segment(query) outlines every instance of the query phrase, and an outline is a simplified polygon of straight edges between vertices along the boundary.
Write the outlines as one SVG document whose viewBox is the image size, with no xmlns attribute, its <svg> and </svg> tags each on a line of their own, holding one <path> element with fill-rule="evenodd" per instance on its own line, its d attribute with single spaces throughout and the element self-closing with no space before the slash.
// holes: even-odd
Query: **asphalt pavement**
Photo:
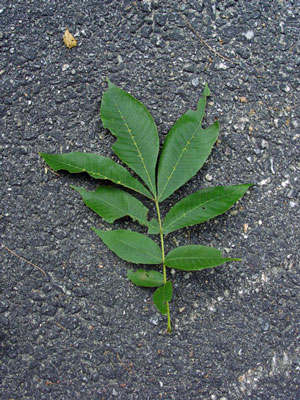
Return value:
<svg viewBox="0 0 300 400">
<path fill-rule="evenodd" d="M 299 258 L 300 80 L 300 0 L 241 1 L 93 0 L 2 0 L 0 7 L 1 147 L 1 206 L 0 225 L 1 247 L 0 308 L 0 399 L 5 400 L 106 400 L 110 399 L 127 400 L 300 400 L 299 296 L 300 278 Z M 111 227 L 85 206 L 70 184 L 94 189 L 100 183 L 84 174 L 52 173 L 37 152 L 56 153 L 74 151 L 93 152 L 116 159 L 111 149 L 114 139 L 102 126 L 99 111 L 107 77 L 146 105 L 158 126 L 161 143 L 174 122 L 188 109 L 194 109 L 206 82 L 211 90 L 204 126 L 218 119 L 221 126 L 219 140 L 203 169 L 161 206 L 164 215 L 178 199 L 203 187 L 247 183 L 255 184 L 238 204 L 225 214 L 206 223 L 169 234 L 166 240 L 166 249 L 188 244 L 210 245 L 221 249 L 227 257 L 242 257 L 242 261 L 195 273 L 177 272 L 169 275 L 174 287 L 174 297 L 171 303 L 172 333 L 166 333 L 166 319 L 158 313 L 151 300 L 153 290 L 135 287 L 126 278 L 126 271 L 133 266 L 114 255 L 90 229 Z M 113 227 L 147 232 L 126 217 L 117 221 Z M 67 48 L 62 38 L 67 27 L 77 41 L 77 47 Z"/>
</svg>

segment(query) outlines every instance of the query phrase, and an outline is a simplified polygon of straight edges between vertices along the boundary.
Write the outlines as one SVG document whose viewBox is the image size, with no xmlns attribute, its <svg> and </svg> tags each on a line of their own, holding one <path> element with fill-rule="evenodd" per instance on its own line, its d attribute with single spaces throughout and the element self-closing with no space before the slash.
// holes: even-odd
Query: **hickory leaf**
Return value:
<svg viewBox="0 0 300 400">
<path fill-rule="evenodd" d="M 127 93 L 108 81 L 108 89 L 103 96 L 100 112 L 103 126 L 111 131 L 117 138 L 112 148 L 116 155 L 142 178 L 154 196 L 156 195 L 155 172 L 156 165 L 159 147 L 159 140 L 156 126 L 151 115 L 144 105 Z"/>
<path fill-rule="evenodd" d="M 138 177 L 134 177 L 126 168 L 101 155 L 77 152 L 60 154 L 39 153 L 45 161 L 55 171 L 66 170 L 72 173 L 86 172 L 95 179 L 108 180 L 122 188 L 103 185 L 91 192 L 73 185 L 72 188 L 79 192 L 85 204 L 99 215 L 105 222 L 112 223 L 119 218 L 128 217 L 142 225 L 142 229 L 148 228 L 148 234 L 159 235 L 160 246 L 154 241 L 144 234 L 123 229 L 109 230 L 92 228 L 110 250 L 123 260 L 130 263 L 162 265 L 162 272 L 155 270 L 149 271 L 139 268 L 135 271 L 128 269 L 127 278 L 138 287 L 156 288 L 153 295 L 153 303 L 162 314 L 167 316 L 167 331 L 171 333 L 171 323 L 169 303 L 172 298 L 172 282 L 168 279 L 168 268 L 189 271 L 197 271 L 202 269 L 215 267 L 227 262 L 240 261 L 240 258 L 223 257 L 221 251 L 211 247 L 199 245 L 192 245 L 177 247 L 165 254 L 165 236 L 173 231 L 205 222 L 224 213 L 244 195 L 251 185 L 247 184 L 205 188 L 188 195 L 171 208 L 163 220 L 161 214 L 160 204 L 196 174 L 206 161 L 217 138 L 220 126 L 217 121 L 206 128 L 202 127 L 206 104 L 210 92 L 206 84 L 195 111 L 189 110 L 178 119 L 168 133 L 158 160 L 159 142 L 156 126 L 152 117 L 144 105 L 127 93 L 108 81 L 108 89 L 103 95 L 100 114 L 104 128 L 108 128 L 116 138 L 112 148 L 115 153 Z M 158 217 L 148 220 L 148 206 L 151 201 Z M 147 207 L 139 200 L 142 196 L 147 198 Z M 129 188 L 138 198 L 127 192 Z"/>
<path fill-rule="evenodd" d="M 218 266 L 226 262 L 233 261 L 241 261 L 241 258 L 223 258 L 220 250 L 213 248 L 205 246 L 197 245 L 190 245 L 188 246 L 184 246 L 178 247 L 169 252 L 165 259 L 166 266 L 176 269 L 179 269 L 187 271 L 194 271 L 213 267 Z"/>
<path fill-rule="evenodd" d="M 74 186 L 70 186 L 80 193 L 85 204 L 94 211 L 108 223 L 113 223 L 115 220 L 125 216 L 128 216 L 137 221 L 141 224 L 150 227 L 154 230 L 156 229 L 156 221 L 147 221 L 147 215 L 149 210 L 137 199 L 128 193 L 115 187 L 99 187 L 94 191 L 90 191 Z"/>
<path fill-rule="evenodd" d="M 122 259 L 135 263 L 148 264 L 160 264 L 162 261 L 162 255 L 159 246 L 151 239 L 139 233 L 127 230 L 123 230 L 121 229 L 117 230 L 105 231 L 94 228 L 92 228 L 94 231 L 111 250 Z"/>
<path fill-rule="evenodd" d="M 161 202 L 170 196 L 174 191 L 180 187 L 196 174 L 205 162 L 218 136 L 219 126 L 218 122 L 205 129 L 202 128 L 202 123 L 207 97 L 210 93 L 207 84 L 201 98 L 198 103 L 196 112 L 189 110 L 177 120 L 169 132 L 164 143 L 159 161 L 158 170 L 158 201 Z"/>
<path fill-rule="evenodd" d="M 163 285 L 164 281 L 163 274 L 157 271 L 151 270 L 152 271 L 148 271 L 141 269 L 140 269 L 136 271 L 130 270 L 127 271 L 127 278 L 132 281 L 135 285 L 145 287 L 158 287 Z"/>
<path fill-rule="evenodd" d="M 70 152 L 72 153 L 56 154 L 39 153 L 40 155 L 54 171 L 62 170 L 66 170 L 71 173 L 78 173 L 85 172 L 95 179 L 109 180 L 116 184 L 120 185 L 133 190 L 146 196 L 152 199 L 152 196 L 149 192 L 137 179 L 133 178 L 129 172 L 125 168 L 108 158 L 96 154 L 76 152 Z"/>
<path fill-rule="evenodd" d="M 163 226 L 164 235 L 181 228 L 202 223 L 208 220 L 224 213 L 236 203 L 245 193 L 252 184 L 242 184 L 244 185 L 221 186 L 210 188 L 206 188 L 196 192 L 184 198 L 172 207 L 164 219 Z"/>
</svg>

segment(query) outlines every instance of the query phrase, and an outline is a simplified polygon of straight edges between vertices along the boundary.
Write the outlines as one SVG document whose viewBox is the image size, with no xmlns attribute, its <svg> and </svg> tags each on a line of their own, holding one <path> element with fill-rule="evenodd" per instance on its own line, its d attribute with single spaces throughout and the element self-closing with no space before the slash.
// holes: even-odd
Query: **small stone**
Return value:
<svg viewBox="0 0 300 400">
<path fill-rule="evenodd" d="M 237 54 L 239 55 L 244 59 L 248 59 L 250 56 L 250 52 L 247 48 L 241 47 L 237 49 Z"/>
<path fill-rule="evenodd" d="M 144 26 L 141 31 L 141 35 L 145 38 L 147 39 L 151 37 L 150 36 L 153 31 L 152 27 L 150 26 Z"/>
<path fill-rule="evenodd" d="M 9 307 L 7 302 L 3 301 L 0 301 L 0 313 L 2 313 L 6 311 Z"/>
<path fill-rule="evenodd" d="M 158 321 L 158 317 L 159 316 L 155 315 L 151 317 L 150 320 L 151 323 L 156 326 L 157 324 L 158 326 L 159 319 Z"/>
<path fill-rule="evenodd" d="M 292 123 L 293 128 L 298 128 L 299 126 L 299 122 L 296 120 L 292 120 L 291 125 Z"/>
<path fill-rule="evenodd" d="M 247 39 L 247 40 L 251 40 L 254 36 L 254 32 L 253 30 L 249 30 L 243 34 Z"/>
<path fill-rule="evenodd" d="M 296 197 L 296 192 L 292 189 L 288 191 L 290 192 L 287 193 L 287 197 L 291 199 L 294 199 L 292 198 Z"/>
<path fill-rule="evenodd" d="M 273 122 L 274 122 L 274 125 L 277 129 L 279 126 L 279 122 L 278 118 L 275 118 Z"/>
<path fill-rule="evenodd" d="M 195 69 L 193 64 L 185 64 L 183 67 L 183 71 L 190 72 L 194 72 Z"/>
<path fill-rule="evenodd" d="M 272 174 L 275 174 L 274 165 L 274 163 L 273 158 L 270 158 L 270 170 Z"/>
<path fill-rule="evenodd" d="M 269 322 L 265 320 L 263 320 L 262 325 L 263 332 L 264 331 L 268 331 L 270 327 L 270 326 Z"/>
<path fill-rule="evenodd" d="M 56 312 L 56 307 L 51 304 L 44 304 L 41 308 L 41 313 L 44 315 L 50 316 L 54 316 Z"/>
<path fill-rule="evenodd" d="M 236 123 L 238 124 L 234 124 L 233 127 L 234 131 L 237 132 L 243 131 L 245 129 L 245 125 L 242 123 Z"/>
<path fill-rule="evenodd" d="M 69 69 L 70 65 L 68 64 L 63 64 L 62 69 L 62 71 L 65 71 Z"/>
<path fill-rule="evenodd" d="M 287 180 L 281 182 L 281 186 L 284 188 L 288 186 L 289 184 L 290 186 L 290 182 L 289 179 L 285 179 Z"/>
<path fill-rule="evenodd" d="M 295 208 L 297 205 L 297 203 L 293 201 L 289 201 L 291 202 L 289 204 L 291 208 Z"/>
<path fill-rule="evenodd" d="M 161 27 L 165 25 L 167 20 L 167 14 L 157 14 L 155 17 L 155 21 L 157 25 Z"/>
<path fill-rule="evenodd" d="M 271 183 L 272 179 L 273 178 L 269 177 L 265 179 L 264 179 L 257 184 L 260 186 L 266 185 Z"/>
<path fill-rule="evenodd" d="M 222 62 L 216 65 L 216 70 L 226 70 L 230 67 L 229 66 Z"/>
<path fill-rule="evenodd" d="M 195 87 L 199 86 L 199 82 L 200 83 L 198 76 L 197 78 L 193 78 L 192 81 L 192 85 Z"/>
<path fill-rule="evenodd" d="M 211 182 L 213 179 L 212 175 L 208 174 L 207 175 L 206 173 L 205 178 L 208 182 Z"/>
</svg>

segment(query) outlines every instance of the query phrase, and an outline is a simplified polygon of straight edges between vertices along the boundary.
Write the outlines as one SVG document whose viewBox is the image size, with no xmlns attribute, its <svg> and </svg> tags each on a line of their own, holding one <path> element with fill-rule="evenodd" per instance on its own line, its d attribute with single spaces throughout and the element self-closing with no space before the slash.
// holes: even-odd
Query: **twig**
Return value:
<svg viewBox="0 0 300 400">
<path fill-rule="evenodd" d="M 134 374 L 136 377 L 136 375 L 133 369 L 126 366 L 122 360 L 118 352 L 116 352 L 117 357 L 122 366 L 130 373 Z"/>
<path fill-rule="evenodd" d="M 55 175 L 59 177 L 60 177 L 60 175 L 50 168 L 46 167 L 45 166 L 45 171 L 49 171 L 48 170 Z M 47 175 L 47 172 L 46 173 Z"/>
<path fill-rule="evenodd" d="M 10 249 L 2 243 L 0 244 L 10 253 L 23 261 L 24 261 L 30 265 L 31 265 L 39 270 L 46 276 L 47 276 L 46 272 L 43 269 L 36 265 L 24 258 L 15 253 L 14 251 Z"/>
<path fill-rule="evenodd" d="M 220 53 L 211 47 L 199 34 L 195 29 L 184 15 L 180 12 L 179 13 L 187 25 L 197 37 L 200 41 L 203 44 L 210 50 L 221 58 L 231 63 L 233 63 L 238 64 L 239 62 L 238 61 L 234 61 L 224 56 Z"/>
<path fill-rule="evenodd" d="M 62 329 L 64 330 L 68 330 L 56 321 L 54 319 L 54 323 Z"/>
</svg>

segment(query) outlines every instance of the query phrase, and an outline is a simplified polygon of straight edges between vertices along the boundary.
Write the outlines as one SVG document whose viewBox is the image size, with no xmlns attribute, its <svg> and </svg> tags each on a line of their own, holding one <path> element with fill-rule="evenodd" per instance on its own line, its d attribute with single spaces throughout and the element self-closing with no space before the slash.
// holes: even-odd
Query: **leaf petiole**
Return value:
<svg viewBox="0 0 300 400">
<path fill-rule="evenodd" d="M 166 269 L 165 260 L 164 241 L 163 235 L 163 231 L 161 218 L 159 206 L 159 203 L 156 197 L 155 202 L 159 225 L 160 233 L 161 249 L 162 255 L 163 273 L 164 285 L 166 285 L 167 281 Z M 171 330 L 171 323 L 170 314 L 169 303 L 167 300 L 166 304 L 167 316 L 167 330 L 170 334 Z"/>
</svg>

